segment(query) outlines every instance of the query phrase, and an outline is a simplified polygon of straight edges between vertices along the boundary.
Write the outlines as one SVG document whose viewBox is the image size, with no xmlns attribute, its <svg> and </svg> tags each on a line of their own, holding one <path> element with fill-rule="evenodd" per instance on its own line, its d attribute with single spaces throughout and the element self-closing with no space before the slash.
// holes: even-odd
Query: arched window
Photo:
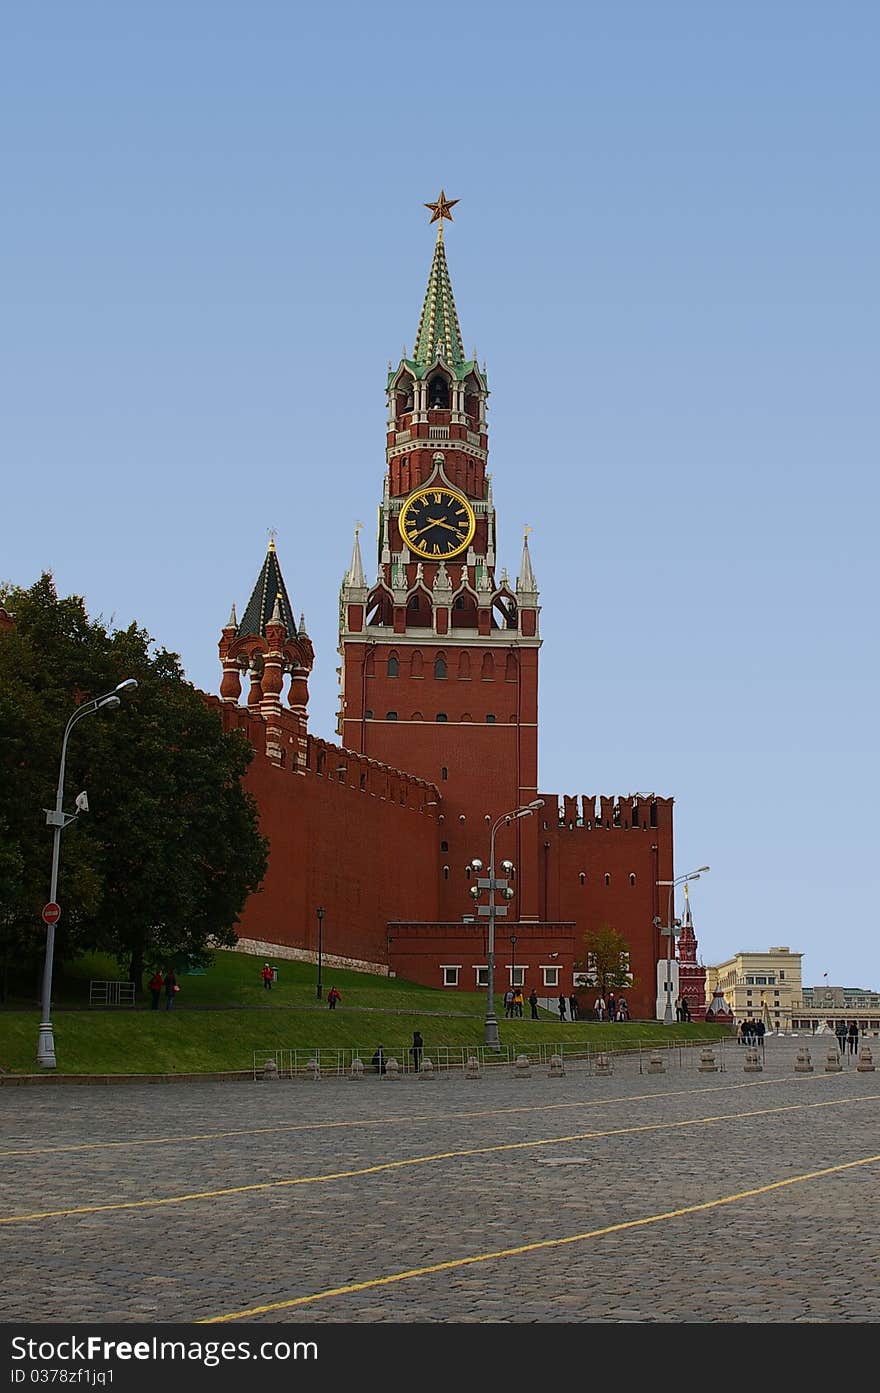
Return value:
<svg viewBox="0 0 880 1393">
<path fill-rule="evenodd" d="M 634 887 L 636 883 L 636 876 L 634 873 L 630 873 L 629 880 L 630 886 Z"/>
<path fill-rule="evenodd" d="M 440 845 L 441 852 L 448 852 L 448 841 L 441 841 L 441 847 Z"/>
<path fill-rule="evenodd" d="M 516 659 L 513 653 L 508 653 L 506 660 L 505 675 L 505 680 L 511 682 L 516 681 L 518 676 L 517 663 Z"/>
<path fill-rule="evenodd" d="M 580 871 L 579 876 L 579 882 L 581 886 L 584 886 L 586 882 L 586 873 Z"/>
<path fill-rule="evenodd" d="M 398 717 L 398 714 L 396 710 L 390 710 L 386 712 L 385 720 L 390 721 L 397 721 Z"/>
<path fill-rule="evenodd" d="M 419 711 L 414 711 L 410 719 L 413 721 L 419 721 L 423 720 L 423 714 Z"/>
<path fill-rule="evenodd" d="M 423 659 L 420 650 L 414 650 L 411 657 L 410 667 L 411 677 L 420 679 L 423 675 Z"/>
<path fill-rule="evenodd" d="M 604 882 L 606 887 L 610 886 L 611 882 L 611 876 L 609 873 L 605 873 L 604 878 Z"/>
<path fill-rule="evenodd" d="M 412 611 L 418 611 L 420 607 L 418 595 L 413 595 L 409 601 L 409 609 Z"/>
<path fill-rule="evenodd" d="M 487 713 L 485 719 L 485 723 L 492 724 L 496 723 L 496 717 L 494 713 Z"/>
<path fill-rule="evenodd" d="M 448 779 L 448 768 L 444 765 L 441 769 L 441 781 L 444 781 Z"/>
<path fill-rule="evenodd" d="M 399 660 L 396 654 L 392 653 L 387 660 L 387 677 L 399 677 Z"/>
<path fill-rule="evenodd" d="M 373 709 L 367 708 L 364 713 L 367 720 L 373 719 L 374 714 Z"/>
<path fill-rule="evenodd" d="M 466 651 L 461 653 L 459 661 L 458 675 L 459 679 L 470 679 L 471 673 L 470 659 L 469 655 Z"/>
<path fill-rule="evenodd" d="M 491 653 L 484 653 L 482 660 L 481 679 L 485 681 L 489 681 L 494 680 L 494 662 Z"/>
<path fill-rule="evenodd" d="M 443 876 L 444 880 L 449 880 L 449 866 L 444 864 L 443 871 Z"/>
<path fill-rule="evenodd" d="M 441 655 L 436 658 L 434 664 L 434 677 L 437 679 L 447 679 L 447 664 L 445 658 Z"/>
<path fill-rule="evenodd" d="M 438 712 L 436 715 L 436 722 L 440 723 L 447 722 L 448 718 L 447 713 L 443 712 Z"/>
</svg>

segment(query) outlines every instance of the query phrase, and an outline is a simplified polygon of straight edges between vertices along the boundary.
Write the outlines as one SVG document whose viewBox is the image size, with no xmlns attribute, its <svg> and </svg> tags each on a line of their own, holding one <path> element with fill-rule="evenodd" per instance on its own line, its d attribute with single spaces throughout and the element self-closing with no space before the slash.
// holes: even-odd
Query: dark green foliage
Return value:
<svg viewBox="0 0 880 1393">
<path fill-rule="evenodd" d="M 184 677 L 177 654 L 153 648 L 150 636 L 136 625 L 117 631 L 89 618 L 80 597 L 58 598 L 51 576 L 46 574 L 28 591 L 6 588 L 0 597 L 15 619 L 14 628 L 0 635 L 0 958 L 42 957 L 44 939 L 39 909 L 48 897 L 52 838 L 42 810 L 54 806 L 64 724 L 80 702 L 110 691 L 127 676 L 137 678 L 139 688 L 116 709 L 87 716 L 73 729 L 68 746 L 64 807 L 71 812 L 77 791 L 88 790 L 90 810 L 63 832 L 58 898 L 63 910 L 55 945 L 59 959 L 90 948 L 112 952 L 138 986 L 144 969 L 186 959 L 205 961 L 212 943 L 233 944 L 235 923 L 249 893 L 259 886 L 267 864 L 267 843 L 259 832 L 256 806 L 240 782 L 253 751 L 240 732 L 224 733 L 218 714 Z"/>
</svg>

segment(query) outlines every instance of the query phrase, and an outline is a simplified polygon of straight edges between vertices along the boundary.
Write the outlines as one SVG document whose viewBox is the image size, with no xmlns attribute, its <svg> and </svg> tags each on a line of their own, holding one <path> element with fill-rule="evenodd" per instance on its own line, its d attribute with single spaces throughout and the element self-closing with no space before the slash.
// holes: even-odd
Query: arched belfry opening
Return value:
<svg viewBox="0 0 880 1393">
<path fill-rule="evenodd" d="M 450 403 L 449 381 L 443 372 L 436 372 L 428 381 L 428 409 L 449 409 Z"/>
</svg>

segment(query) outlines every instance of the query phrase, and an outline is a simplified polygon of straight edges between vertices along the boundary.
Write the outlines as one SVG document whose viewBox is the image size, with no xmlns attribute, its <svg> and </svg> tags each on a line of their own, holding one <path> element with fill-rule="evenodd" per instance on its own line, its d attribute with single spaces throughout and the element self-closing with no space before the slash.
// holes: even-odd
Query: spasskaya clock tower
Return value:
<svg viewBox="0 0 880 1393">
<path fill-rule="evenodd" d="M 460 920 L 466 907 L 470 859 L 487 854 L 489 823 L 537 797 L 538 591 L 525 535 L 515 584 L 498 564 L 498 532 L 488 460 L 487 379 L 474 354 L 466 358 L 446 258 L 442 226 L 456 203 L 443 194 L 427 206 L 439 228 L 414 347 L 388 375 L 386 457 L 375 571 L 365 572 L 358 530 L 340 594 L 340 705 L 338 731 L 344 747 L 435 783 L 439 790 L 438 901 L 443 917 Z M 498 833 L 497 856 L 511 856 L 517 867 L 515 917 L 537 920 L 539 817 L 518 819 Z"/>
</svg>

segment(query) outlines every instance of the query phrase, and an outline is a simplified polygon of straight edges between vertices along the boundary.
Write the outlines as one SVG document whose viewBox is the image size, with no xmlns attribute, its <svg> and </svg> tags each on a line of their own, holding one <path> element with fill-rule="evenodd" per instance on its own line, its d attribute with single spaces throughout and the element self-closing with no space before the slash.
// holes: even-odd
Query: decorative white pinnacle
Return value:
<svg viewBox="0 0 880 1393">
<path fill-rule="evenodd" d="M 273 624 L 284 626 L 284 620 L 281 611 L 280 604 L 281 598 L 280 594 L 276 594 L 274 605 L 271 617 L 269 622 Z"/>
<path fill-rule="evenodd" d="M 355 535 L 351 562 L 346 581 L 348 586 L 354 588 L 366 588 L 366 581 L 362 561 L 359 539 L 360 523 L 355 527 Z"/>
<path fill-rule="evenodd" d="M 301 611 L 298 629 L 298 634 L 307 636 L 306 620 L 305 622 L 304 612 Z"/>
<path fill-rule="evenodd" d="M 231 608 L 230 616 L 224 628 L 231 629 L 237 629 L 238 625 L 234 601 Z"/>
<path fill-rule="evenodd" d="M 524 535 L 519 577 L 517 579 L 517 591 L 526 594 L 536 594 L 538 589 L 532 565 L 528 543 L 528 533 L 531 529 L 527 528 Z"/>
</svg>

